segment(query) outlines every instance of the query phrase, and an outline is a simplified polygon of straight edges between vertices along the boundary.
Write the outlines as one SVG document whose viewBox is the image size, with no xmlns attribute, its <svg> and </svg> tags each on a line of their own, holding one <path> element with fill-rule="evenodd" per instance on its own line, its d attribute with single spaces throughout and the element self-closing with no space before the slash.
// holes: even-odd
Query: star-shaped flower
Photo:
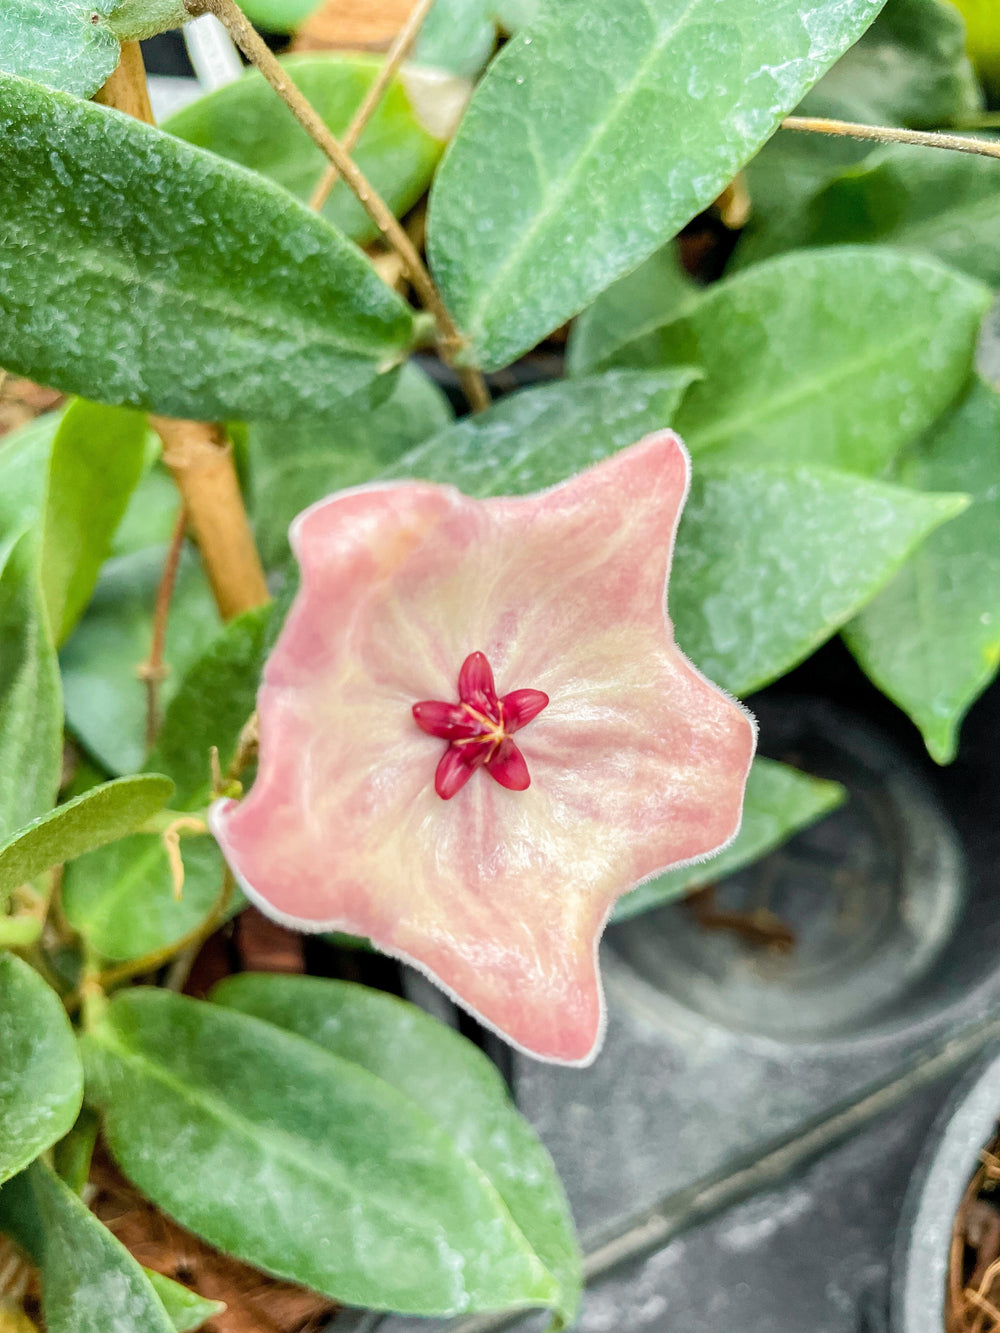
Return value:
<svg viewBox="0 0 1000 1333">
<path fill-rule="evenodd" d="M 378 485 L 337 493 L 300 514 L 290 532 L 303 583 L 267 666 L 259 697 L 260 757 L 257 780 L 246 799 L 215 804 L 212 828 L 240 884 L 265 913 L 303 930 L 342 930 L 369 937 L 383 950 L 416 965 L 503 1037 L 537 1057 L 583 1065 L 596 1055 L 604 1025 L 596 946 L 616 898 L 669 866 L 708 856 L 737 833 L 756 731 L 750 715 L 697 672 L 675 645 L 665 607 L 665 582 L 690 469 L 678 437 L 666 431 L 650 437 L 548 491 L 521 498 L 469 499 L 452 487 L 418 482 Z"/>
</svg>

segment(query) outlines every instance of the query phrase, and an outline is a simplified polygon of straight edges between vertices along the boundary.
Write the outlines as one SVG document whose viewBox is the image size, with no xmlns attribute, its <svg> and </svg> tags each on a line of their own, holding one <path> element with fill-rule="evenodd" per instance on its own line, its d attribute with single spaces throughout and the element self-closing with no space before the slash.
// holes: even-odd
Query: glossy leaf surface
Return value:
<svg viewBox="0 0 1000 1333">
<path fill-rule="evenodd" d="M 910 553 L 931 531 L 966 508 L 965 496 L 924 494 L 819 468 L 702 468 L 696 472 L 678 536 L 669 608 L 680 646 L 708 676 L 738 696 L 748 694 L 784 674 L 828 638 L 894 575 Z"/>
<path fill-rule="evenodd" d="M 38 568 L 36 535 L 28 531 L 15 542 L 0 570 L 0 839 L 52 808 L 58 788 L 62 761 L 62 703 L 58 664 L 44 605 Z"/>
<path fill-rule="evenodd" d="M 105 1016 L 85 1042 L 88 1094 L 102 1108 L 109 1146 L 128 1177 L 165 1211 L 221 1249 L 267 1270 L 351 1303 L 425 1314 L 560 1302 L 558 1283 L 538 1258 L 486 1176 L 427 1113 L 381 1078 L 319 1046 L 245 1014 L 157 990 L 135 989 L 116 994 Z M 195 1191 L 186 1183 L 192 1173 L 200 1185 Z"/>
<path fill-rule="evenodd" d="M 763 856 L 840 805 L 846 797 L 845 789 L 838 784 L 813 777 L 774 761 L 759 757 L 754 760 L 747 785 L 741 830 L 730 846 L 703 863 L 670 871 L 641 885 L 618 902 L 612 920 L 625 920 L 675 899 L 696 888 L 716 881 Z"/>
<path fill-rule="evenodd" d="M 146 422 L 143 414 L 77 400 L 64 413 L 51 449 L 43 526 L 41 576 L 49 618 L 56 641 L 61 644 L 78 621 L 94 589 L 101 566 L 110 553 L 114 534 L 144 469 L 146 443 Z"/>
<path fill-rule="evenodd" d="M 868 475 L 877 474 L 901 447 L 932 422 L 952 401 L 969 376 L 979 326 L 991 298 L 987 289 L 930 260 L 885 249 L 841 248 L 783 256 L 715 286 L 686 314 L 616 352 L 617 363 L 648 366 L 697 365 L 706 376 L 691 388 L 674 421 L 697 461 L 708 456 L 742 464 L 799 462 L 828 465 Z"/>
<path fill-rule="evenodd" d="M 121 0 L 7 0 L 0 25 L 0 72 L 19 76 L 82 97 L 89 97 L 100 88 L 118 65 L 121 45 L 108 26 L 107 17 Z"/>
<path fill-rule="evenodd" d="M 727 0 L 724 24 L 714 0 L 621 0 L 612 7 L 595 7 L 587 0 L 564 0 L 543 8 L 535 22 L 505 46 L 481 82 L 438 175 L 431 200 L 428 238 L 432 263 L 447 303 L 472 343 L 472 354 L 486 369 L 506 365 L 660 247 L 716 196 L 830 64 L 862 34 L 881 8 L 881 0 L 851 0 L 813 5 L 805 15 L 798 0 L 773 0 L 762 24 L 758 0 Z"/>
<path fill-rule="evenodd" d="M 175 788 L 171 780 L 155 773 L 115 780 L 95 787 L 49 812 L 15 833 L 0 849 L 0 901 L 9 892 L 50 868 L 132 833 L 166 804 Z"/>
<path fill-rule="evenodd" d="M 249 72 L 240 79 L 202 97 L 169 118 L 162 127 L 186 141 L 261 173 L 308 203 L 327 161 L 258 72 Z M 376 191 L 400 217 L 425 192 L 444 146 L 442 129 L 458 119 L 466 88 L 415 69 L 394 78 L 352 155 Z M 383 63 L 374 57 L 329 52 L 283 58 L 282 67 L 337 137 L 341 137 Z M 358 243 L 377 237 L 377 229 L 347 187 L 340 181 L 323 209 L 323 215 Z M 420 110 L 425 104 L 432 117 L 429 126 L 423 123 Z"/>
<path fill-rule="evenodd" d="M 779 228 L 756 228 L 738 250 L 740 267 L 755 263 L 779 249 L 847 244 L 883 244 L 932 256 L 995 287 L 1000 285 L 1000 260 L 995 241 L 1000 222 L 1000 196 L 995 159 L 902 145 L 871 154 L 861 165 L 837 177 L 798 212 L 783 217 Z"/>
<path fill-rule="evenodd" d="M 920 729 L 932 756 L 940 763 L 949 762 L 956 754 L 959 726 L 966 710 L 995 676 L 1000 659 L 1000 404 L 996 391 L 978 381 L 962 404 L 902 456 L 894 474 L 902 484 L 928 490 L 962 490 L 973 497 L 969 510 L 928 538 L 893 580 L 846 628 L 848 644 L 871 679 L 907 712 Z"/>
<path fill-rule="evenodd" d="M 543 489 L 672 423 L 683 396 L 699 373 L 683 367 L 656 372 L 616 371 L 571 382 L 563 382 L 517 391 L 496 402 L 488 411 L 463 419 L 404 455 L 385 472 L 394 478 L 411 477 L 453 484 L 468 496 L 519 495 Z"/>
<path fill-rule="evenodd" d="M 548 1155 L 525 1120 L 516 1111 L 496 1067 L 470 1042 L 414 1006 L 389 995 L 352 983 L 314 978 L 244 973 L 216 986 L 210 999 L 295 1033 L 384 1080 L 432 1118 L 454 1142 L 458 1151 L 479 1167 L 503 1199 L 511 1215 L 540 1259 L 561 1284 L 563 1309 L 570 1312 L 578 1299 L 580 1279 L 579 1255 L 563 1191 Z"/>
<path fill-rule="evenodd" d="M 0 181 L 0 209 L 7 220 L 8 241 L 0 261 L 0 332 L 6 366 L 47 384 L 109 402 L 148 407 L 169 415 L 207 419 L 261 417 L 288 419 L 304 411 L 323 411 L 372 383 L 379 371 L 404 356 L 413 336 L 413 315 L 345 238 L 274 184 L 138 121 L 23 81 L 0 75 L 0 132 L 5 144 L 5 169 Z"/>
<path fill-rule="evenodd" d="M 127 959 L 164 947 L 196 927 L 218 901 L 223 882 L 223 862 L 214 841 L 206 834 L 183 837 L 180 848 L 185 868 L 183 895 L 177 899 L 167 855 L 158 835 L 141 832 L 76 860 L 63 874 L 63 905 L 68 919 L 100 954 L 111 959 Z M 217 746 L 223 773 L 232 759 L 241 730 L 252 712 L 265 651 L 271 607 L 264 607 L 231 621 L 187 672 L 167 710 L 156 745 L 149 757 L 149 767 L 167 773 L 177 786 L 171 806 L 181 812 L 203 810 L 211 796 L 211 746 Z M 237 893 L 230 907 L 235 911 L 243 902 Z"/>
<path fill-rule="evenodd" d="M 426 376 L 411 365 L 403 369 L 389 397 L 373 409 L 345 407 L 343 411 L 323 418 L 302 418 L 289 424 L 253 423 L 248 430 L 252 512 L 258 544 L 266 566 L 273 566 L 289 558 L 287 527 L 299 511 L 333 491 L 370 480 L 405 451 L 448 426 L 453 415 L 447 400 Z"/>
<path fill-rule="evenodd" d="M 141 1266 L 74 1193 L 45 1165 L 37 1161 L 25 1172 L 7 1184 L 0 1195 L 0 1229 L 9 1233 L 29 1254 L 41 1272 L 43 1307 L 48 1333 L 174 1333 L 174 1326 Z"/>
<path fill-rule="evenodd" d="M 82 1073 L 71 1026 L 58 996 L 30 966 L 11 953 L 0 953 L 0 1160 L 0 1182 L 6 1181 L 69 1131 L 78 1115 L 82 1094 Z"/>
</svg>

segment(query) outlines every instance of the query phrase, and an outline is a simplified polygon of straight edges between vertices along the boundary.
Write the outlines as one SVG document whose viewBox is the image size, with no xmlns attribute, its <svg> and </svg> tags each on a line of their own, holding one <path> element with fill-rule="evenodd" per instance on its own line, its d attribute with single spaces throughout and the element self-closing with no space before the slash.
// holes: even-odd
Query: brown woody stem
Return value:
<svg viewBox="0 0 1000 1333">
<path fill-rule="evenodd" d="M 181 493 L 219 610 L 224 620 L 264 603 L 270 598 L 239 486 L 232 451 L 218 425 L 163 417 L 151 417 L 151 422 L 164 443 L 163 457 Z M 94 99 L 151 124 L 153 120 L 140 45 L 136 42 L 124 42 L 119 65 Z"/>
<path fill-rule="evenodd" d="M 185 0 L 186 9 L 195 16 L 209 12 L 218 18 L 247 59 L 254 65 L 285 103 L 309 136 L 336 168 L 390 246 L 401 258 L 412 286 L 436 323 L 440 354 L 451 364 L 464 346 L 464 342 L 415 246 L 395 216 L 309 102 L 298 89 L 234 0 Z M 489 406 L 491 399 L 481 372 L 470 368 L 456 367 L 463 389 L 475 411 Z"/>
<path fill-rule="evenodd" d="M 929 131 L 919 131 L 897 128 L 875 126 L 822 118 L 792 116 L 782 120 L 781 129 L 822 134 L 890 144 L 897 143 L 930 147 L 1000 159 L 1000 142 Z"/>
<path fill-rule="evenodd" d="M 389 49 L 379 71 L 351 120 L 341 142 L 345 152 L 352 152 L 390 83 L 409 53 L 424 21 L 435 0 L 418 0 Z M 323 207 L 340 175 L 338 167 L 331 162 L 325 169 L 309 201 L 311 209 L 318 210 Z"/>
</svg>

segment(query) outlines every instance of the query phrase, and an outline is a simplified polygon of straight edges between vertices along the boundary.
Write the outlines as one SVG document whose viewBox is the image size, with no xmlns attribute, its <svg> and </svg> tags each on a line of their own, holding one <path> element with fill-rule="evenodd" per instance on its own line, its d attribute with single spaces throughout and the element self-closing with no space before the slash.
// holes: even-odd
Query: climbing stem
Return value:
<svg viewBox="0 0 1000 1333">
<path fill-rule="evenodd" d="M 194 15 L 210 13 L 218 18 L 247 59 L 254 65 L 285 103 L 309 136 L 340 174 L 391 248 L 400 256 L 412 287 L 436 324 L 439 353 L 451 365 L 464 346 L 464 342 L 414 244 L 391 210 L 354 162 L 342 143 L 334 136 L 311 104 L 299 90 L 234 0 L 185 0 L 186 8 Z M 490 405 L 489 392 L 480 372 L 468 367 L 455 366 L 464 391 L 475 411 Z"/>
<path fill-rule="evenodd" d="M 882 127 L 823 118 L 791 116 L 781 122 L 782 129 L 891 144 L 896 143 L 930 147 L 1000 159 L 1000 142 L 933 131 L 920 131 L 898 128 Z"/>
</svg>

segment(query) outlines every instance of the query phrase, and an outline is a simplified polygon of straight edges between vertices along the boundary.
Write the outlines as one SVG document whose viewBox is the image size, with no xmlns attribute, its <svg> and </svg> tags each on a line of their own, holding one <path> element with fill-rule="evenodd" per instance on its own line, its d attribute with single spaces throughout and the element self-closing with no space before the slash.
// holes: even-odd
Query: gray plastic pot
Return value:
<svg viewBox="0 0 1000 1333">
<path fill-rule="evenodd" d="M 956 1089 L 935 1125 L 910 1184 L 902 1212 L 893 1260 L 890 1333 L 943 1333 L 945 1298 L 953 1222 L 964 1193 L 979 1163 L 979 1153 L 994 1138 L 1000 1109 L 1000 1049 L 994 1047 L 988 1057 L 977 1065 Z"/>
</svg>

